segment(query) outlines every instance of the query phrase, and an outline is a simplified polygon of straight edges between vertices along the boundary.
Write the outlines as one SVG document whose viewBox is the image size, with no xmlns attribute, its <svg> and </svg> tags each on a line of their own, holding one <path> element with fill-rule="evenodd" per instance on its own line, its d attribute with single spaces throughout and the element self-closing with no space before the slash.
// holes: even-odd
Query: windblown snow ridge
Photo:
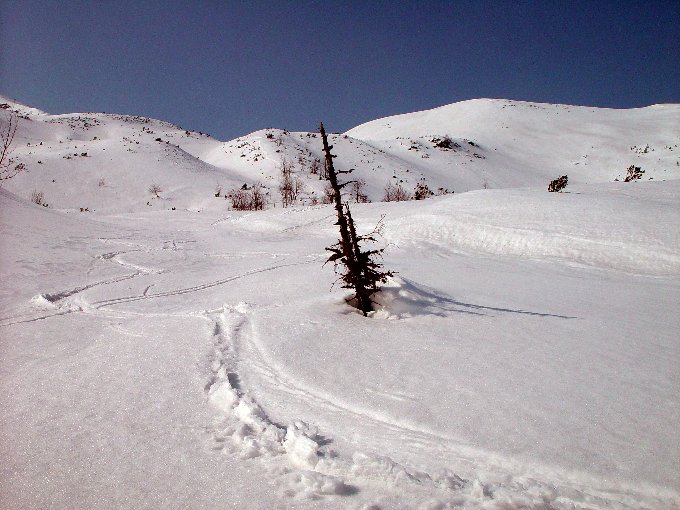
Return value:
<svg viewBox="0 0 680 510">
<path fill-rule="evenodd" d="M 453 250 L 469 251 L 534 259 L 559 260 L 568 263 L 622 271 L 635 274 L 662 276 L 680 274 L 680 235 L 676 227 L 680 221 L 680 209 L 671 205 L 673 200 L 680 200 L 680 186 L 675 182 L 635 184 L 633 189 L 624 184 L 612 185 L 607 189 L 582 186 L 573 193 L 554 193 L 502 190 L 469 193 L 451 199 L 432 201 L 411 209 L 409 214 L 388 221 L 386 240 L 397 245 L 414 245 L 425 244 L 442 253 Z"/>
</svg>

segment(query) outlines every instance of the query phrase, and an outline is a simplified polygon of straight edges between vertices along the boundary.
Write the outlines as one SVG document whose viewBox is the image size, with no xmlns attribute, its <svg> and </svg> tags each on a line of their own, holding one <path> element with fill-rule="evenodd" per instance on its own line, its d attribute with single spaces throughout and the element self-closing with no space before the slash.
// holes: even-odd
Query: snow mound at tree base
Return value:
<svg viewBox="0 0 680 510">
<path fill-rule="evenodd" d="M 382 286 L 381 290 L 372 296 L 375 310 L 368 315 L 376 319 L 404 319 L 418 316 L 435 315 L 443 315 L 447 312 L 467 305 L 457 302 L 452 298 L 400 277 L 395 276 L 390 278 L 386 284 Z"/>
</svg>

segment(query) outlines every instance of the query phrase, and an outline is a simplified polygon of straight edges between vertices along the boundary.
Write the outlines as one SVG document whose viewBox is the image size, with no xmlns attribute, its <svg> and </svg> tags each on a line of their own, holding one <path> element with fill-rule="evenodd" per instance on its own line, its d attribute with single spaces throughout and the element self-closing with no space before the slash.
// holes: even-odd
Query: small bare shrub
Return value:
<svg viewBox="0 0 680 510">
<path fill-rule="evenodd" d="M 283 207 L 288 207 L 296 202 L 303 186 L 302 182 L 298 177 L 293 174 L 293 164 L 284 158 L 281 162 L 281 179 L 279 187 L 279 191 L 282 199 Z"/>
<path fill-rule="evenodd" d="M 228 195 L 232 202 L 232 209 L 242 211 L 245 210 L 250 210 L 250 200 L 248 191 L 241 188 L 230 191 Z"/>
<path fill-rule="evenodd" d="M 351 182 L 350 189 L 350 193 L 352 198 L 358 203 L 366 203 L 370 202 L 367 195 L 364 192 L 366 186 L 366 182 L 362 179 L 358 179 L 358 180 Z"/>
<path fill-rule="evenodd" d="M 106 182 L 104 178 L 100 178 L 98 182 L 98 186 L 100 187 L 104 187 L 106 184 Z"/>
<path fill-rule="evenodd" d="M 629 182 L 640 179 L 645 171 L 640 168 L 642 167 L 637 167 L 633 165 L 631 165 L 627 170 L 627 174 L 624 180 L 624 182 Z"/>
<path fill-rule="evenodd" d="M 310 166 L 310 173 L 314 175 L 316 175 L 320 174 L 321 168 L 321 162 L 318 158 L 314 158 L 311 163 Z"/>
<path fill-rule="evenodd" d="M 159 194 L 163 191 L 161 187 L 157 184 L 156 183 L 152 183 L 148 188 L 148 192 L 154 195 L 158 198 L 160 198 Z"/>
<path fill-rule="evenodd" d="M 434 194 L 429 188 L 425 182 L 420 183 L 419 181 L 416 185 L 413 198 L 416 200 L 423 200 L 428 198 L 434 195 Z"/>
<path fill-rule="evenodd" d="M 266 195 L 264 191 L 264 187 L 259 183 L 253 185 L 250 191 L 251 199 L 250 197 L 251 206 L 251 210 L 263 210 L 265 206 L 266 199 Z"/>
<path fill-rule="evenodd" d="M 325 204 L 331 204 L 335 202 L 335 192 L 330 182 L 327 182 L 325 186 L 324 187 L 324 194 L 322 199 L 322 203 Z"/>
<path fill-rule="evenodd" d="M 383 200 L 384 202 L 405 201 L 412 199 L 411 195 L 399 184 L 395 185 L 391 183 L 385 187 Z"/>
<path fill-rule="evenodd" d="M 568 178 L 566 174 L 550 182 L 548 189 L 549 192 L 560 192 L 566 187 L 568 183 Z"/>
<path fill-rule="evenodd" d="M 35 203 L 37 205 L 43 205 L 44 203 L 44 193 L 42 192 L 38 192 L 37 190 L 33 190 L 32 194 L 31 195 L 31 202 Z"/>
<path fill-rule="evenodd" d="M 232 209 L 242 211 L 259 210 L 263 210 L 266 202 L 266 195 L 264 191 L 264 187 L 259 183 L 257 183 L 250 188 L 245 185 L 240 188 L 231 190 L 226 196 L 232 200 Z"/>
</svg>

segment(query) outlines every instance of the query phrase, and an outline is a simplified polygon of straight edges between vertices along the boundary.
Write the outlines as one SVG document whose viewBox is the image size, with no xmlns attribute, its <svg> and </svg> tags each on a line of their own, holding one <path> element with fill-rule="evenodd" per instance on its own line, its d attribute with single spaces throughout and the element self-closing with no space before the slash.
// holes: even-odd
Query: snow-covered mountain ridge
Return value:
<svg viewBox="0 0 680 510">
<path fill-rule="evenodd" d="M 366 181 L 365 192 L 372 201 L 381 201 L 387 184 L 400 184 L 410 193 L 420 181 L 432 189 L 459 192 L 485 188 L 545 187 L 550 180 L 566 173 L 573 184 L 621 181 L 630 164 L 644 169 L 644 179 L 667 180 L 680 178 L 680 105 L 658 105 L 632 110 L 615 110 L 503 100 L 480 99 L 461 102 L 422 112 L 394 116 L 363 124 L 342 135 L 332 135 L 338 169 L 354 169 L 353 178 Z M 224 143 L 204 134 L 187 131 L 165 122 L 141 117 L 91 113 L 51 115 L 0 97 L 0 103 L 9 108 L 0 109 L 0 119 L 4 124 L 13 109 L 19 114 L 19 127 L 15 141 L 15 155 L 29 170 L 4 184 L 7 189 L 27 198 L 33 190 L 42 191 L 49 206 L 61 209 L 116 212 L 174 208 L 194 210 L 221 209 L 228 205 L 219 200 L 227 190 L 261 181 L 268 189 L 270 207 L 279 200 L 277 191 L 281 162 L 286 159 L 304 184 L 299 201 L 306 205 L 323 200 L 323 185 L 317 174 L 311 173 L 315 161 L 322 161 L 320 140 L 315 133 L 297 133 L 268 128 Z M 154 183 L 164 191 L 157 197 L 147 190 Z"/>
</svg>

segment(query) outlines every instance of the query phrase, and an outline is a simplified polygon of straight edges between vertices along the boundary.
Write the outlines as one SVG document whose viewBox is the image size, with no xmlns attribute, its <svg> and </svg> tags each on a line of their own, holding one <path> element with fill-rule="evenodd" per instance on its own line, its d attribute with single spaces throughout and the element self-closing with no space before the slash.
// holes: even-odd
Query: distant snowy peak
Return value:
<svg viewBox="0 0 680 510">
<path fill-rule="evenodd" d="M 10 111 L 23 116 L 42 115 L 46 115 L 46 112 L 26 105 L 5 96 L 0 95 L 0 110 Z"/>
<path fill-rule="evenodd" d="M 420 136 L 434 134 L 449 134 L 457 137 L 458 133 L 473 134 L 518 127 L 530 130 L 541 130 L 546 123 L 551 128 L 571 127 L 572 124 L 603 124 L 620 123 L 627 124 L 638 119 L 645 121 L 650 118 L 661 122 L 660 128 L 668 127 L 677 129 L 680 124 L 680 104 L 658 104 L 642 108 L 626 109 L 614 109 L 560 104 L 540 103 L 503 99 L 472 99 L 422 111 L 391 116 L 367 122 L 349 130 L 345 134 L 355 138 L 367 140 L 385 140 L 411 136 Z"/>
<path fill-rule="evenodd" d="M 569 182 L 609 182 L 623 179 L 627 168 L 634 164 L 646 170 L 645 179 L 669 180 L 680 178 L 680 105 L 669 104 L 630 109 L 613 109 L 557 104 L 534 103 L 501 99 L 475 99 L 452 104 L 430 110 L 388 117 L 363 124 L 345 132 L 346 136 L 369 144 L 379 150 L 423 168 L 423 172 L 434 177 L 437 171 L 447 180 L 438 179 L 444 186 L 460 191 L 490 187 L 497 188 L 541 186 L 560 175 L 569 175 Z"/>
</svg>

